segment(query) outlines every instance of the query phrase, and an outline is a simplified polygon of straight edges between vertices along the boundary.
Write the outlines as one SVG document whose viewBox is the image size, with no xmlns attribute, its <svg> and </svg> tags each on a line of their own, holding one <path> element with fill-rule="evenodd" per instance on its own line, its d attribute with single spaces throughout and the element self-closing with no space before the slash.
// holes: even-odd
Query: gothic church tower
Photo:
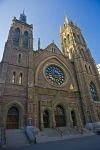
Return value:
<svg viewBox="0 0 100 150">
<path fill-rule="evenodd" d="M 94 61 L 91 55 L 91 53 L 87 46 L 87 45 L 79 27 L 75 24 L 68 18 L 65 19 L 64 27 L 60 29 L 61 43 L 63 54 L 70 60 L 73 65 L 73 68 L 75 72 L 77 81 L 77 84 L 80 92 L 81 98 L 80 102 L 82 109 L 84 123 L 100 121 L 100 114 L 99 116 L 100 110 L 100 82 L 98 73 L 95 62 Z"/>
<path fill-rule="evenodd" d="M 0 114 L 2 122 L 4 122 L 5 125 L 6 123 L 6 128 L 19 128 L 24 126 L 28 117 L 28 112 L 29 106 L 31 102 L 30 101 L 31 93 L 29 98 L 29 94 L 31 90 L 32 85 L 31 83 L 33 75 L 32 64 L 33 66 L 33 35 L 32 31 L 33 29 L 32 25 L 27 24 L 26 15 L 25 17 L 24 11 L 20 16 L 19 20 L 14 17 L 9 33 L 7 41 L 5 45 L 4 53 L 0 68 L 1 68 L 0 83 L 1 88 L 2 86 L 1 95 L 0 94 L 2 102 L 0 100 L 2 110 L 1 110 Z M 11 112 L 15 112 L 16 116 L 15 118 L 11 118 L 10 115 Z M 7 121 L 6 119 L 7 113 L 8 114 Z M 3 116 L 5 117 L 2 118 L 2 115 Z"/>
</svg>

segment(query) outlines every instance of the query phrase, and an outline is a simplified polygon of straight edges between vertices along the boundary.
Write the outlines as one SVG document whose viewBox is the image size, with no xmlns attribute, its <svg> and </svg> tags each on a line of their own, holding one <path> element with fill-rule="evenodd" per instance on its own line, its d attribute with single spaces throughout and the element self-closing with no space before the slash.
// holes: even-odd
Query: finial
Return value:
<svg viewBox="0 0 100 150">
<path fill-rule="evenodd" d="M 59 26 L 59 27 L 59 31 L 61 34 L 62 30 L 61 26 Z"/>
<path fill-rule="evenodd" d="M 65 21 L 67 24 L 70 23 L 70 20 L 68 16 L 66 16 L 65 19 Z"/>
<path fill-rule="evenodd" d="M 24 13 L 25 9 L 23 9 L 23 13 L 21 15 L 20 13 L 20 18 L 18 19 L 22 22 L 26 23 L 26 17 Z"/>
<path fill-rule="evenodd" d="M 54 45 L 54 40 L 52 42 Z"/>
<path fill-rule="evenodd" d="M 38 50 L 40 50 L 40 38 L 38 38 Z"/>
<path fill-rule="evenodd" d="M 65 18 L 65 22 L 68 24 L 73 24 L 73 23 L 69 17 L 67 15 Z"/>
<path fill-rule="evenodd" d="M 25 7 L 23 10 L 23 15 L 25 11 Z"/>
</svg>

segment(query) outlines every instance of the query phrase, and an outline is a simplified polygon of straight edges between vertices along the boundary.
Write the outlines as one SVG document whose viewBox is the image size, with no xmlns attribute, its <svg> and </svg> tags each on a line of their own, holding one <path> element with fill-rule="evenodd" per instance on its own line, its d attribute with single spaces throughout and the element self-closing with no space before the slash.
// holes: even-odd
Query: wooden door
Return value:
<svg viewBox="0 0 100 150">
<path fill-rule="evenodd" d="M 6 128 L 9 129 L 15 129 L 19 128 L 19 112 L 17 108 L 15 107 L 11 107 L 8 111 L 7 119 Z"/>
</svg>

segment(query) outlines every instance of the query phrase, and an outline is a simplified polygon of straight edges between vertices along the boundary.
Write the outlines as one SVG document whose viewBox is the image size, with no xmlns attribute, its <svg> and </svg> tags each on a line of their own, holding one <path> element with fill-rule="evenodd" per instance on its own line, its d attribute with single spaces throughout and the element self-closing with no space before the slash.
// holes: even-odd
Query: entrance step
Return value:
<svg viewBox="0 0 100 150">
<path fill-rule="evenodd" d="M 45 128 L 43 131 L 43 133 L 47 136 L 52 137 L 59 136 L 58 132 L 54 129 L 52 128 Z"/>
<path fill-rule="evenodd" d="M 89 131 L 84 128 L 83 128 L 81 132 L 80 129 L 72 128 L 64 127 L 60 127 L 55 129 L 51 128 L 46 128 L 42 130 L 44 131 L 39 132 L 37 136 L 36 135 L 36 139 L 37 143 L 46 142 L 52 141 L 63 140 L 67 139 L 78 138 L 86 136 L 93 136 L 94 134 L 93 132 Z"/>
<path fill-rule="evenodd" d="M 21 129 L 7 129 L 6 132 L 6 146 L 9 147 L 16 147 L 20 146 L 27 145 L 29 144 L 28 140 L 23 130 Z"/>
</svg>

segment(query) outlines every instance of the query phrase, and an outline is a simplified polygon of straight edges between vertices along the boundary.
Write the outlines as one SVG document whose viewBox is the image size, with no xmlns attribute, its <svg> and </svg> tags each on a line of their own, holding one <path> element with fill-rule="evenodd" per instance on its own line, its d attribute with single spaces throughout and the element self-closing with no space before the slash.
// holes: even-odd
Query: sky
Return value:
<svg viewBox="0 0 100 150">
<path fill-rule="evenodd" d="M 39 37 L 41 40 L 41 48 L 45 48 L 46 47 L 54 40 L 55 44 L 61 49 L 60 38 L 59 31 L 59 27 L 64 25 L 63 24 L 66 16 L 68 16 L 72 21 L 77 23 L 81 30 L 88 46 L 88 47 L 91 51 L 92 55 L 95 60 L 96 64 L 100 64 L 100 0 L 0 0 L 0 20 L 1 18 L 0 25 L 0 61 L 1 61 L 4 49 L 4 45 L 7 40 L 8 35 L 12 20 L 15 15 L 17 19 L 18 19 L 20 15 L 23 11 L 24 8 L 25 10 L 25 14 L 27 17 L 27 23 L 32 24 L 33 24 L 33 35 L 34 41 L 33 46 L 34 44 L 34 50 L 38 49 L 37 48 L 38 40 Z"/>
</svg>

